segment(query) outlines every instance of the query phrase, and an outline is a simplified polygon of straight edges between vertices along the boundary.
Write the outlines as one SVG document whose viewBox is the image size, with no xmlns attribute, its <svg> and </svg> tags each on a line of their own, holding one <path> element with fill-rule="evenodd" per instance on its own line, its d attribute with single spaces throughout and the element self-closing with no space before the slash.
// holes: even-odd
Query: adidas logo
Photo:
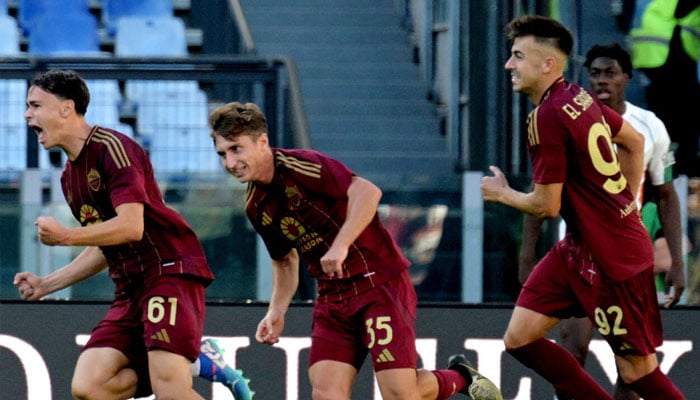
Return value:
<svg viewBox="0 0 700 400">
<path fill-rule="evenodd" d="M 391 362 L 395 361 L 395 359 L 388 349 L 384 349 L 378 357 L 377 356 L 376 362 L 378 363 Z"/>
<path fill-rule="evenodd" d="M 629 342 L 625 341 L 623 341 L 619 348 L 620 351 L 625 351 L 633 349 L 633 347 Z"/>
<path fill-rule="evenodd" d="M 161 330 L 150 337 L 153 340 L 164 341 L 162 342 L 170 343 L 170 338 L 165 328 L 161 329 Z"/>
</svg>

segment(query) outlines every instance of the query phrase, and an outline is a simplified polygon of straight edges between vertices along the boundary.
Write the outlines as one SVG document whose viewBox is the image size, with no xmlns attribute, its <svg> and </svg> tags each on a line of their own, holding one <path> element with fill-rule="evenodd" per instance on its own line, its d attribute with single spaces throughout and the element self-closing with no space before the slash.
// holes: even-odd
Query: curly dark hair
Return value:
<svg viewBox="0 0 700 400">
<path fill-rule="evenodd" d="M 607 44 L 596 44 L 591 47 L 586 54 L 584 66 L 588 69 L 596 58 L 603 57 L 614 59 L 618 62 L 623 72 L 631 78 L 633 74 L 633 68 L 630 55 L 628 51 L 622 47 L 619 43 L 614 42 Z"/>
</svg>

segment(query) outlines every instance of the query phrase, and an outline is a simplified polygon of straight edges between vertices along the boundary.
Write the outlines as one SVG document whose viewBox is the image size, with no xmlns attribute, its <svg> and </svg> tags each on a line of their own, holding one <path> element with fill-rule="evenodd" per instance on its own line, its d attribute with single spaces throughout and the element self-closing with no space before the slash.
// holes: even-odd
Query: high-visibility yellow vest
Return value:
<svg viewBox="0 0 700 400">
<path fill-rule="evenodd" d="M 632 54 L 632 63 L 635 68 L 654 68 L 662 66 L 666 61 L 668 57 L 671 40 L 675 26 L 681 26 L 680 37 L 682 45 L 686 53 L 694 60 L 698 60 L 700 53 L 700 7 L 696 8 L 683 18 L 678 19 L 673 16 L 679 0 L 652 0 L 643 12 L 639 26 L 634 26 L 630 31 L 630 35 Z"/>
</svg>

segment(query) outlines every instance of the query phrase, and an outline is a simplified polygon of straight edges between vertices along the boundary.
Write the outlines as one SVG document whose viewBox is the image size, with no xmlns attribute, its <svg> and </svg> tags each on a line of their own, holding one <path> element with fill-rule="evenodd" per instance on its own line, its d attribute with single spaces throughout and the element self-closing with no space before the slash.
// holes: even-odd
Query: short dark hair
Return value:
<svg viewBox="0 0 700 400">
<path fill-rule="evenodd" d="M 63 99 L 74 100 L 76 114 L 85 115 L 90 101 L 90 94 L 86 83 L 75 71 L 54 69 L 37 74 L 31 81 L 30 86 L 35 86 L 40 88 L 45 91 Z"/>
<path fill-rule="evenodd" d="M 562 24 L 558 21 L 548 17 L 537 15 L 524 15 L 515 18 L 508 23 L 506 27 L 506 34 L 509 40 L 524 36 L 534 36 L 537 42 L 547 43 L 563 52 L 566 56 L 570 55 L 573 49 L 573 37 L 570 31 Z"/>
<path fill-rule="evenodd" d="M 610 58 L 616 60 L 620 66 L 623 72 L 631 78 L 633 74 L 633 68 L 629 52 L 622 47 L 619 43 L 615 42 L 607 44 L 596 44 L 591 47 L 586 54 L 584 65 L 589 70 L 591 65 L 596 58 L 603 57 Z"/>
</svg>

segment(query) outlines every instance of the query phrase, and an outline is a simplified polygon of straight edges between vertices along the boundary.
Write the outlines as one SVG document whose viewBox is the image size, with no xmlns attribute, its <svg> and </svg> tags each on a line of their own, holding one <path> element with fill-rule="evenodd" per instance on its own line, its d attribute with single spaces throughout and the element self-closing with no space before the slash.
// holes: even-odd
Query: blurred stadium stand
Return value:
<svg viewBox="0 0 700 400">
<path fill-rule="evenodd" d="M 40 26 L 41 24 L 37 22 L 37 19 L 45 16 L 60 16 L 76 14 L 89 14 L 89 0 L 63 0 L 59 1 L 53 0 L 18 0 L 17 9 L 18 21 L 25 37 L 30 35 L 35 26 Z"/>
<path fill-rule="evenodd" d="M 24 100 L 26 93 L 26 80 L 8 79 L 10 80 L 0 80 L 0 129 L 2 133 L 0 137 L 0 170 L 21 170 L 26 168 L 26 124 L 23 118 L 24 106 Z M 15 18 L 6 14 L 0 14 L 0 57 L 15 56 L 20 53 L 19 39 L 20 35 L 20 29 Z M 0 9 L 7 11 L 7 4 L 5 0 L 0 0 Z"/>
<path fill-rule="evenodd" d="M 120 18 L 115 25 L 115 47 L 114 52 L 115 56 L 162 56 L 185 57 L 188 53 L 186 38 L 186 29 L 183 20 L 177 17 L 168 16 L 158 17 L 136 16 L 126 16 Z"/>
<path fill-rule="evenodd" d="M 126 17 L 146 17 L 151 18 L 172 17 L 174 13 L 173 0 L 103 0 L 102 7 L 101 19 L 108 35 L 113 36 L 116 34 L 118 24 L 120 19 Z"/>
<path fill-rule="evenodd" d="M 4 14 L 0 14 L 0 36 L 3 40 L 0 40 L 0 55 L 5 56 L 18 54 L 20 50 L 20 30 L 17 22 L 14 17 Z"/>
<path fill-rule="evenodd" d="M 31 21 L 32 26 L 28 35 L 28 53 L 32 55 L 53 56 L 75 56 L 100 55 L 100 45 L 96 17 L 88 12 L 58 13 L 35 15 Z"/>
<path fill-rule="evenodd" d="M 95 37 L 91 23 L 77 25 L 90 27 L 86 49 L 79 57 L 50 62 L 35 50 L 30 24 L 22 23 L 27 31 L 17 29 L 25 0 L 0 0 L 0 30 L 0 55 L 5 63 L 0 71 L 0 225 L 9 230 L 23 224 L 18 215 L 18 172 L 27 167 L 59 167 L 64 160 L 38 148 L 32 132 L 27 132 L 23 116 L 26 83 L 33 73 L 52 65 L 77 69 L 88 81 L 93 96 L 87 117 L 90 122 L 121 130 L 138 140 L 150 153 L 167 200 L 181 211 L 197 230 L 219 278 L 207 295 L 228 299 L 233 295 L 254 298 L 255 235 L 246 223 L 242 204 L 224 204 L 239 187 L 230 185 L 211 150 L 205 119 L 210 109 L 228 101 L 255 101 L 268 113 L 272 144 L 289 147 L 314 147 L 342 160 L 357 172 L 377 182 L 384 191 L 383 203 L 395 211 L 420 209 L 419 216 L 397 221 L 400 230 L 419 233 L 399 244 L 410 255 L 430 243 L 433 261 L 411 260 L 422 266 L 419 288 L 420 300 L 459 300 L 466 281 L 462 263 L 483 264 L 482 290 L 475 297 L 492 302 L 510 302 L 519 289 L 516 270 L 520 215 L 507 208 L 488 204 L 468 222 L 462 209 L 466 196 L 479 206 L 478 187 L 463 188 L 463 172 L 486 172 L 489 164 L 502 166 L 514 186 L 523 187 L 530 182 L 527 155 L 519 135 L 529 110 L 527 100 L 514 95 L 503 65 L 508 52 L 501 28 L 517 13 L 544 13 L 551 4 L 560 3 L 561 18 L 575 31 L 579 55 L 594 42 L 624 41 L 606 0 L 574 1 L 537 0 L 494 2 L 430 0 L 168 0 L 170 7 L 161 0 L 86 0 L 88 12 L 97 22 L 98 60 L 93 60 Z M 3 237 L 13 237 L 0 246 L 0 274 L 11 274 L 28 261 L 17 252 L 16 233 L 3 231 Z M 136 26 L 118 28 L 139 12 L 112 9 L 117 2 L 132 7 L 153 5 L 177 31 L 166 35 L 157 25 L 163 16 L 149 15 Z M 440 235 L 420 227 L 433 207 L 447 205 Z M 37 7 L 61 6 L 61 15 L 74 6 L 84 14 L 84 0 L 47 0 Z M 475 252 L 466 252 L 462 234 L 475 221 L 475 240 Z M 571 80 L 581 80 L 580 57 L 573 57 Z M 91 282 L 73 291 L 86 296 L 100 292 Z M 11 56 L 32 57 L 32 63 L 13 64 Z M 11 282 L 11 275 L 2 276 L 0 285 Z M 154 46 L 158 35 L 166 40 Z M 210 63 L 199 58 L 217 58 Z M 46 186 L 40 194 L 48 198 Z"/>
</svg>

